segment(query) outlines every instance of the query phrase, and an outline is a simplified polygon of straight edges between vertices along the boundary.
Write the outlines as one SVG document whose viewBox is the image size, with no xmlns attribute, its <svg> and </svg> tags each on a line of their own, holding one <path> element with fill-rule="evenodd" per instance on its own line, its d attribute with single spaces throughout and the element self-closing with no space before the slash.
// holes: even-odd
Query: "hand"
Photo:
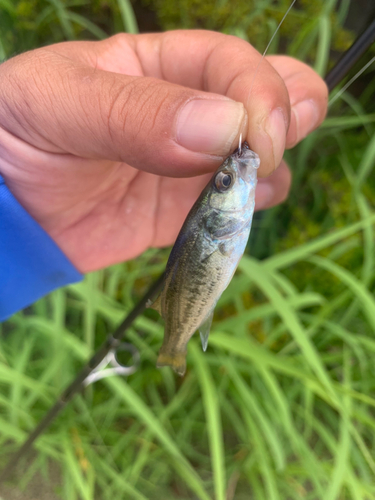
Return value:
<svg viewBox="0 0 375 500">
<path fill-rule="evenodd" d="M 260 180 L 257 191 L 257 208 L 266 208 L 282 201 L 287 196 L 291 176 L 286 165 L 281 162 L 284 148 L 293 146 L 321 123 L 326 113 L 327 89 L 320 77 L 306 65 L 289 57 L 272 56 L 263 61 L 253 79 L 261 55 L 242 39 L 206 31 L 174 31 L 161 34 L 131 35 L 121 34 L 100 42 L 67 42 L 32 51 L 11 59 L 0 66 L 0 173 L 17 199 L 44 228 L 81 272 L 91 271 L 136 256 L 150 246 L 165 246 L 173 242 L 189 209 L 212 173 L 227 155 L 237 147 L 240 134 L 261 157 L 260 176 L 270 176 Z"/>
</svg>

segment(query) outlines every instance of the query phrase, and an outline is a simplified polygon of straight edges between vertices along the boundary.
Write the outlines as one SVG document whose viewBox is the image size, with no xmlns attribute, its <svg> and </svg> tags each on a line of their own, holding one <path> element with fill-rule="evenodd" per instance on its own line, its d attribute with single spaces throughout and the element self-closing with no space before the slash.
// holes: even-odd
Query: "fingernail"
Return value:
<svg viewBox="0 0 375 500">
<path fill-rule="evenodd" d="M 295 143 L 297 143 L 305 137 L 311 131 L 315 128 L 318 122 L 319 116 L 317 106 L 313 100 L 307 100 L 299 102 L 292 107 L 292 113 L 294 114 L 296 123 L 295 128 Z"/>
<path fill-rule="evenodd" d="M 182 146 L 192 151 L 209 153 L 217 155 L 224 155 L 228 153 L 233 149 L 235 140 L 244 129 L 246 124 L 246 113 L 243 104 L 230 100 L 217 100 L 193 99 L 187 103 L 178 116 L 176 126 L 176 138 L 178 143 Z"/>
<path fill-rule="evenodd" d="M 274 167 L 277 168 L 281 162 L 284 152 L 286 140 L 286 121 L 283 113 L 281 108 L 277 108 L 272 111 L 267 119 L 265 126 L 265 130 L 270 137 L 272 142 L 274 160 L 275 164 Z"/>
</svg>

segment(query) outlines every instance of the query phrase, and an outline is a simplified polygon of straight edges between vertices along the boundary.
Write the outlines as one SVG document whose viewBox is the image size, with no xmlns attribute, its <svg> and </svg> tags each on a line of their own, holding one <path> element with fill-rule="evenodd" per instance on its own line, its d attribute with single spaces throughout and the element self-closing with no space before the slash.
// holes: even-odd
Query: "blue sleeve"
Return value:
<svg viewBox="0 0 375 500">
<path fill-rule="evenodd" d="M 0 321 L 4 320 L 15 312 L 31 304 L 44 295 L 57 288 L 73 282 L 80 281 L 83 277 L 72 264 L 49 236 L 16 200 L 7 187 L 2 177 L 0 175 Z"/>
</svg>

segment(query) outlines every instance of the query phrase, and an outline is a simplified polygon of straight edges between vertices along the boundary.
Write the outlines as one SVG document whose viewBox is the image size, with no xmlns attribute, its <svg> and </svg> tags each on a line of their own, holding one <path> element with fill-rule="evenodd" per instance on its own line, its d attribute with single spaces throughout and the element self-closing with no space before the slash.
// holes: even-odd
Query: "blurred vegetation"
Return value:
<svg viewBox="0 0 375 500">
<path fill-rule="evenodd" d="M 0 0 L 0 60 L 37 47 L 66 40 L 87 39 L 101 39 L 121 31 L 126 31 L 136 33 L 139 29 L 129 0 L 39 0 Z"/>
<path fill-rule="evenodd" d="M 138 318 L 127 338 L 141 351 L 141 370 L 128 378 L 105 379 L 75 398 L 36 445 L 37 455 L 31 466 L 27 460 L 20 470 L 17 488 L 24 489 L 37 472 L 48 482 L 51 467 L 60 471 L 55 493 L 65 500 L 117 499 L 292 500 L 375 500 L 375 369 L 375 283 L 374 202 L 375 198 L 374 73 L 369 70 L 363 79 L 331 107 L 325 124 L 285 155 L 295 176 L 289 201 L 256 217 L 248 251 L 217 309 L 207 354 L 201 354 L 198 338 L 189 343 L 187 376 L 180 381 L 168 369 L 156 370 L 154 365 L 163 334 L 163 324 L 152 309 Z M 0 326 L 0 466 L 4 464 L 90 355 L 121 320 L 165 265 L 169 251 L 150 250 L 137 259 L 87 276 L 82 283 L 58 290 Z M 50 0 L 18 1 L 0 0 L 0 58 L 48 43 L 70 39 L 97 39 L 125 29 L 136 33 L 138 27 L 128 0 L 97 0 L 93 2 Z M 284 1 L 145 0 L 134 4 L 140 27 L 143 15 L 155 12 L 155 29 L 200 28 L 220 30 L 248 39 L 262 52 L 290 2 Z M 339 53 L 351 43 L 353 34 L 342 28 L 350 6 L 350 1 L 301 0 L 289 15 L 270 49 L 272 53 L 287 52 L 308 62 L 324 75 Z"/>
<path fill-rule="evenodd" d="M 206 29 L 219 31 L 238 36 L 252 43 L 259 51 L 263 52 L 281 20 L 291 3 L 289 0 L 281 0 L 277 2 L 252 0 L 232 2 L 228 0 L 208 0 L 204 2 L 200 0 L 142 0 L 154 10 L 163 29 L 178 29 L 182 27 L 189 29 Z M 305 0 L 298 3 L 298 7 L 289 13 L 281 27 L 276 40 L 270 52 L 278 46 L 278 41 L 281 37 L 283 44 L 290 44 L 288 52 L 292 54 L 299 54 L 303 53 L 304 59 L 315 54 L 316 48 L 311 37 L 318 28 L 320 15 L 325 9 L 329 16 L 330 28 L 332 39 L 332 49 L 342 51 L 349 47 L 352 40 L 352 34 L 343 28 L 340 22 L 340 15 L 333 10 L 325 7 L 326 2 L 322 0 Z"/>
</svg>

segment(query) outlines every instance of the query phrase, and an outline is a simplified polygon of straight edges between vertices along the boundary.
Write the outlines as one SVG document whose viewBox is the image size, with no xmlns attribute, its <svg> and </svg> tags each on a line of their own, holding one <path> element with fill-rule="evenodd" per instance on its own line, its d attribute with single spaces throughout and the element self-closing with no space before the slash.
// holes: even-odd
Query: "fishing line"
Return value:
<svg viewBox="0 0 375 500">
<path fill-rule="evenodd" d="M 330 100 L 328 104 L 328 107 L 330 107 L 334 101 L 335 102 L 338 98 L 342 97 L 341 96 L 354 81 L 375 61 L 375 55 L 369 62 L 352 77 Z"/>
<path fill-rule="evenodd" d="M 47 412 L 45 416 L 30 434 L 21 447 L 14 455 L 0 474 L 0 484 L 8 479 L 20 461 L 30 450 L 35 441 L 60 413 L 70 401 L 77 392 L 81 391 L 84 387 L 88 377 L 100 365 L 101 365 L 110 352 L 115 352 L 121 344 L 126 330 L 132 325 L 135 320 L 146 308 L 149 302 L 153 300 L 162 289 L 164 276 L 163 274 L 150 288 L 114 332 L 107 339 L 89 361 L 81 370 L 77 376 L 63 392 L 51 409 Z M 327 85 L 330 91 L 338 84 L 339 84 L 358 59 L 374 40 L 375 34 L 375 20 L 362 35 L 361 34 L 344 55 L 329 73 L 325 79 Z M 254 76 L 252 84 L 253 86 L 256 74 L 268 48 L 272 42 L 277 31 L 292 7 L 296 0 L 294 0 L 281 21 L 269 43 L 259 63 Z M 368 63 L 362 72 L 370 65 Z M 337 75 L 341 76 L 337 81 Z"/>
<path fill-rule="evenodd" d="M 297 0 L 293 0 L 280 22 L 273 34 L 263 53 L 259 62 L 255 70 L 255 71 L 250 87 L 249 94 L 250 96 L 255 82 L 255 79 L 259 71 L 260 67 L 261 64 L 265 57 L 268 50 L 276 35 L 285 19 L 294 5 L 296 1 Z"/>
</svg>

